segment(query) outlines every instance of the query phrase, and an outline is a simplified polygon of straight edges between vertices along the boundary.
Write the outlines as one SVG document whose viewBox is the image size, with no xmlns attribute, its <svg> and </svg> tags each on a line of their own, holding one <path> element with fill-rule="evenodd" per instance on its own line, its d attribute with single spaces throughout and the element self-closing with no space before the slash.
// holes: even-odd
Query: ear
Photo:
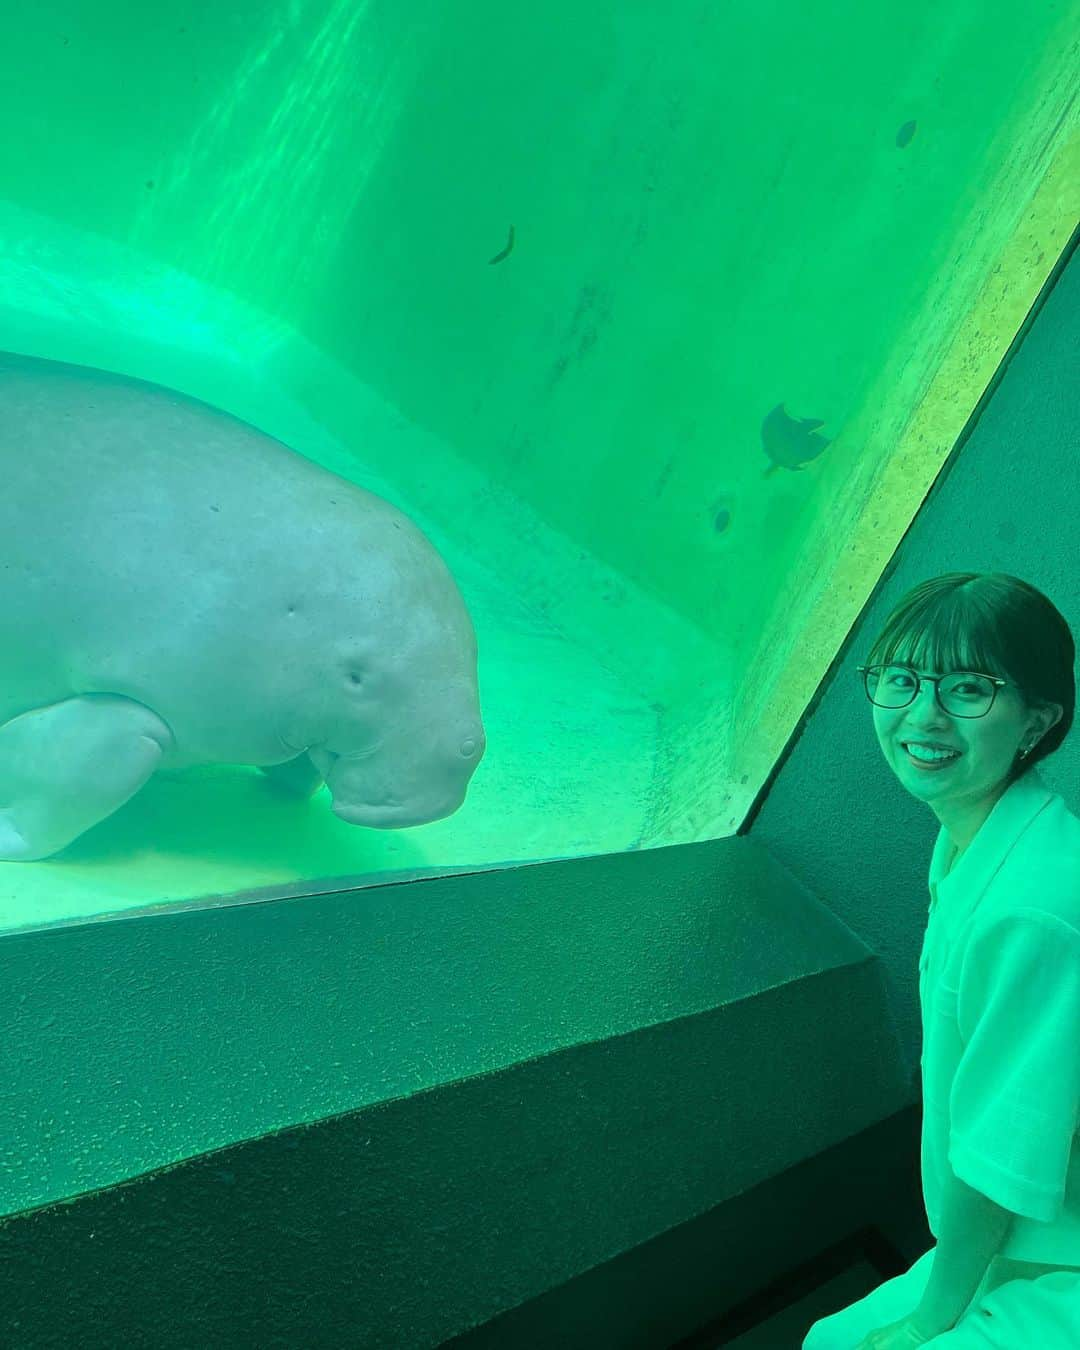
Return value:
<svg viewBox="0 0 1080 1350">
<path fill-rule="evenodd" d="M 337 678 L 336 683 L 349 696 L 363 695 L 369 693 L 374 670 L 373 653 L 370 644 L 362 640 L 352 638 L 341 643 L 334 652 L 334 672 Z"/>
<path fill-rule="evenodd" d="M 1053 728 L 1063 717 L 1063 709 L 1062 705 L 1055 703 L 1051 703 L 1045 708 L 1043 735 Z"/>
</svg>

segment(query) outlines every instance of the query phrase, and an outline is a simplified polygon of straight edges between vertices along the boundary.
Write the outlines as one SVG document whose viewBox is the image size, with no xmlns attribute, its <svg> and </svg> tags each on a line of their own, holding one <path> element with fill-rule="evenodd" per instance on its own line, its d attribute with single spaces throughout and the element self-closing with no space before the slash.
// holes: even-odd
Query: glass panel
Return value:
<svg viewBox="0 0 1080 1350">
<path fill-rule="evenodd" d="M 0 55 L 0 351 L 0 468 L 0 652 L 0 929 L 203 897 L 284 894 L 384 877 L 664 845 L 736 832 L 1055 263 L 1073 227 L 1064 177 L 1078 3 L 955 3 L 700 6 L 688 24 L 651 5 L 295 0 L 209 6 L 52 0 L 11 8 Z M 57 774 L 41 824 L 27 808 L 44 764 Z"/>
</svg>

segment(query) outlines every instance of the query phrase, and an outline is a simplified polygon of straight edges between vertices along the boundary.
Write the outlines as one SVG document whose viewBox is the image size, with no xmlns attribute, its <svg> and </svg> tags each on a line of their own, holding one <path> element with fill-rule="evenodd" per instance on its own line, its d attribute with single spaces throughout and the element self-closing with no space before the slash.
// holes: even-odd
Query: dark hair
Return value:
<svg viewBox="0 0 1080 1350">
<path fill-rule="evenodd" d="M 1006 574 L 954 572 L 928 580 L 910 590 L 893 610 L 872 649 L 868 664 L 888 664 L 903 647 L 911 663 L 938 672 L 960 669 L 977 670 L 1007 678 L 1016 684 L 1029 711 L 1050 703 L 1062 704 L 1063 716 L 1026 758 L 1015 760 L 1007 780 L 1008 786 L 1061 745 L 1073 722 L 1075 707 L 1075 641 L 1064 617 L 1044 594 L 1024 581 Z"/>
</svg>

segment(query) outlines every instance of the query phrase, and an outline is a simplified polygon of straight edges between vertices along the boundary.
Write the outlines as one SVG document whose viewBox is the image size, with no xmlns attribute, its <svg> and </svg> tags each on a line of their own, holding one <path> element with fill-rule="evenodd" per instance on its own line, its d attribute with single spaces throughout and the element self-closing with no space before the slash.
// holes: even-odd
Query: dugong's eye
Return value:
<svg viewBox="0 0 1080 1350">
<path fill-rule="evenodd" d="M 358 671 L 353 670 L 349 672 L 349 682 L 354 686 L 360 686 L 364 682 L 362 673 Z"/>
</svg>

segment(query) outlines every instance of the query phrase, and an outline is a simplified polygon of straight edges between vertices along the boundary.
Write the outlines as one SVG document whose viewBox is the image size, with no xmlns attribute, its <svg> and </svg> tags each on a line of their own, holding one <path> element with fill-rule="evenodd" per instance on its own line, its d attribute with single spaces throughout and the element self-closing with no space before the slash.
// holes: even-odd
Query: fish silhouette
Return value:
<svg viewBox="0 0 1080 1350">
<path fill-rule="evenodd" d="M 798 472 L 804 463 L 818 457 L 832 441 L 814 433 L 824 424 L 823 420 L 810 418 L 796 419 L 789 416 L 781 402 L 764 419 L 761 428 L 761 437 L 764 450 L 773 463 L 764 472 L 763 477 L 767 477 L 778 468 L 785 467 Z"/>
</svg>

